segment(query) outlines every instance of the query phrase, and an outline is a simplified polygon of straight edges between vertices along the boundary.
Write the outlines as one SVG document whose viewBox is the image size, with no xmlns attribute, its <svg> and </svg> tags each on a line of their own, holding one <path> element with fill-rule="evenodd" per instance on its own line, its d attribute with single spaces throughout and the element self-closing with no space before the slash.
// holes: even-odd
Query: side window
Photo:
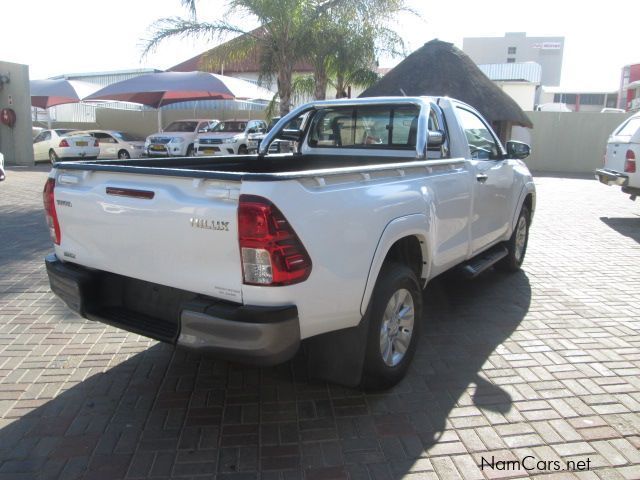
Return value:
<svg viewBox="0 0 640 480">
<path fill-rule="evenodd" d="M 42 137 L 41 141 L 47 141 L 51 139 L 52 137 L 51 131 L 44 131 L 46 132 L 42 132 L 43 137 Z"/>
<path fill-rule="evenodd" d="M 501 151 L 491 132 L 484 122 L 475 114 L 468 110 L 458 107 L 457 112 L 469 146 L 472 159 L 496 160 L 502 158 Z"/>
<path fill-rule="evenodd" d="M 44 141 L 45 133 L 47 132 L 42 132 L 36 136 L 33 141 L 33 143 L 38 143 Z"/>
</svg>

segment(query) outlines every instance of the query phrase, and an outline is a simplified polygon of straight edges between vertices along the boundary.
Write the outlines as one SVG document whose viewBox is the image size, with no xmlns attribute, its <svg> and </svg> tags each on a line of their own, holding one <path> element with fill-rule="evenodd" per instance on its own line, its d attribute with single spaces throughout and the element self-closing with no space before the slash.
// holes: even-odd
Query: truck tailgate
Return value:
<svg viewBox="0 0 640 480">
<path fill-rule="evenodd" d="M 242 274 L 237 231 L 237 211 L 240 182 L 107 172 L 68 170 L 58 170 L 56 176 L 55 197 L 56 209 L 61 229 L 61 244 L 55 248 L 58 258 L 81 265 L 163 285 L 242 303 Z"/>
</svg>

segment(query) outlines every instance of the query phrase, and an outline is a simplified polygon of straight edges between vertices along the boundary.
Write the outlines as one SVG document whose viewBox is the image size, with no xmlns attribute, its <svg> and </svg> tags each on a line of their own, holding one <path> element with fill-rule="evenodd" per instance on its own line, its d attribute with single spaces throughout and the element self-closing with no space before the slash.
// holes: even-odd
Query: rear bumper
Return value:
<svg viewBox="0 0 640 480">
<path fill-rule="evenodd" d="M 629 177 L 624 174 L 610 170 L 602 169 L 598 169 L 594 172 L 595 174 L 595 178 L 602 183 L 608 185 L 613 185 L 624 186 L 628 185 Z"/>
<path fill-rule="evenodd" d="M 300 332 L 297 307 L 292 305 L 272 307 L 253 306 L 234 304 L 176 289 L 113 274 L 89 269 L 61 261 L 53 253 L 44 259 L 52 290 L 73 310 L 87 319 L 104 323 L 165 342 L 203 352 L 224 359 L 265 366 L 281 363 L 293 357 L 300 345 Z"/>
</svg>

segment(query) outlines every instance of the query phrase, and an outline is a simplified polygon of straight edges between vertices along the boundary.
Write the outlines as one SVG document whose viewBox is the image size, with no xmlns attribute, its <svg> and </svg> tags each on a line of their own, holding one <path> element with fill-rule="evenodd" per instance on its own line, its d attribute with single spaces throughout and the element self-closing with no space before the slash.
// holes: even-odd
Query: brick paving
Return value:
<svg viewBox="0 0 640 480">
<path fill-rule="evenodd" d="M 145 478 L 288 479 L 486 479 L 530 476 L 567 479 L 640 479 L 640 203 L 589 179 L 537 178 L 538 205 L 523 273 L 512 275 L 490 272 L 474 283 L 451 278 L 434 281 L 425 293 L 427 309 L 423 334 L 411 372 L 401 384 L 386 393 L 368 394 L 308 379 L 302 358 L 276 368 L 258 369 L 212 360 L 77 317 L 49 292 L 42 258 L 50 249 L 40 201 L 47 168 L 27 169 L 9 168 L 7 181 L 0 184 L 0 479 L 140 479 Z M 570 460 L 573 471 L 554 471 L 555 464 L 564 469 Z"/>
</svg>

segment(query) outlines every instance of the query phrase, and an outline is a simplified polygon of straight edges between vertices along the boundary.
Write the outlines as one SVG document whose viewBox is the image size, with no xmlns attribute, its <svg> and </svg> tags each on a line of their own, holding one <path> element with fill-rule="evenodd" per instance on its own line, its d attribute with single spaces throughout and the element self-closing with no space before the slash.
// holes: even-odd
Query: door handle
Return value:
<svg viewBox="0 0 640 480">
<path fill-rule="evenodd" d="M 481 183 L 485 183 L 488 178 L 489 177 L 485 174 L 478 174 L 476 177 L 477 181 Z"/>
</svg>

